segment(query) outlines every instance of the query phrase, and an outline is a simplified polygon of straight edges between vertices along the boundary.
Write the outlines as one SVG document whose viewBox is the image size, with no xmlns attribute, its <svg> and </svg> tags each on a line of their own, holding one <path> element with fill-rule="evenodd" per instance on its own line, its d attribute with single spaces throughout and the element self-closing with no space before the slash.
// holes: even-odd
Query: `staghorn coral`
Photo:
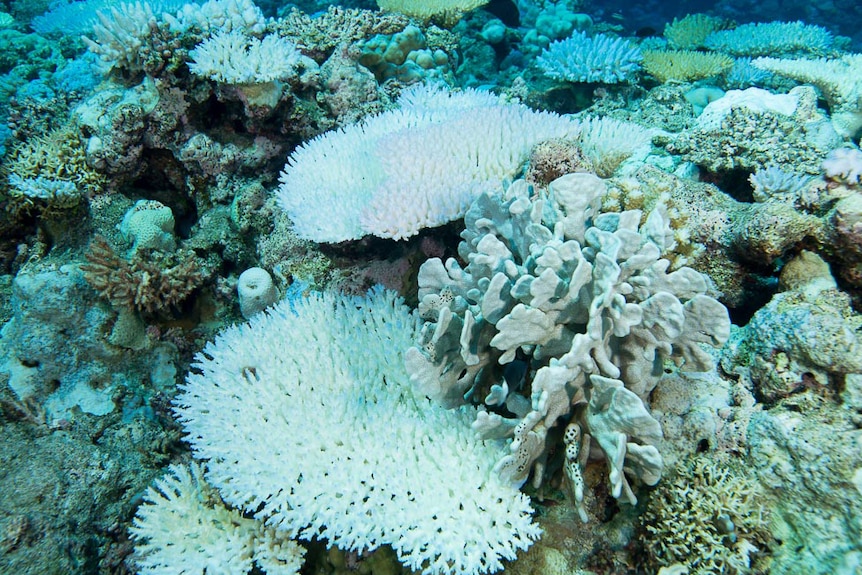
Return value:
<svg viewBox="0 0 862 575">
<path fill-rule="evenodd" d="M 120 308 L 128 308 L 151 313 L 166 310 L 183 302 L 204 281 L 196 258 L 193 253 L 178 252 L 170 255 L 155 251 L 138 250 L 129 262 L 117 254 L 104 237 L 98 236 L 93 240 L 86 256 L 88 263 L 80 265 L 88 283 L 114 306 Z"/>
</svg>

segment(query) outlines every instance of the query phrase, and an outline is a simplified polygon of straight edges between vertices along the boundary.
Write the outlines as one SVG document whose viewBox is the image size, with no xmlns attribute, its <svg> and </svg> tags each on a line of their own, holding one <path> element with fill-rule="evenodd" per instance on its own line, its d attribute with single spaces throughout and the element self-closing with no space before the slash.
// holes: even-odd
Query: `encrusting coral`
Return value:
<svg viewBox="0 0 862 575">
<path fill-rule="evenodd" d="M 130 262 L 119 256 L 104 237 L 97 236 L 91 244 L 86 256 L 88 262 L 80 266 L 88 283 L 114 306 L 148 312 L 164 311 L 183 302 L 201 284 L 203 277 L 193 254 L 177 253 L 168 255 L 147 249 L 136 252 Z"/>
</svg>

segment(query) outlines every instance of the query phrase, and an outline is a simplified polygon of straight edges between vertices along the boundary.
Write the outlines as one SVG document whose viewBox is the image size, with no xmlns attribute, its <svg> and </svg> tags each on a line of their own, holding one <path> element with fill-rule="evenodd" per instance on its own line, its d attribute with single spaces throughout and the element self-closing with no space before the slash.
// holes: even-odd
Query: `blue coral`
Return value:
<svg viewBox="0 0 862 575">
<path fill-rule="evenodd" d="M 551 43 L 537 58 L 537 63 L 547 76 L 555 79 L 573 82 L 600 83 L 612 84 L 626 81 L 639 70 L 642 59 L 641 50 L 627 40 L 600 34 L 590 37 L 584 32 L 577 32 L 569 38 Z"/>
</svg>

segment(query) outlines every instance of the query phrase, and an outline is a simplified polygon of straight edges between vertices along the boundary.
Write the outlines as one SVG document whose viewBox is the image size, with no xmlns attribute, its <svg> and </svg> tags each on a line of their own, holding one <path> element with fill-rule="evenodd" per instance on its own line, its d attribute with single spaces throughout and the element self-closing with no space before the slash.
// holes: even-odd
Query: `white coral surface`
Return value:
<svg viewBox="0 0 862 575">
<path fill-rule="evenodd" d="M 361 123 L 326 133 L 300 146 L 290 157 L 281 176 L 278 200 L 293 221 L 296 234 L 313 241 L 334 243 L 358 239 L 369 234 L 387 238 L 401 239 L 415 235 L 421 228 L 438 226 L 463 216 L 471 202 L 483 192 L 496 190 L 504 180 L 513 178 L 537 143 L 552 138 L 576 137 L 579 132 L 578 122 L 549 112 L 537 112 L 518 104 L 502 104 L 491 94 L 470 90 L 453 94 L 439 88 L 420 86 L 406 91 L 399 100 L 400 108 L 374 116 Z"/>
<path fill-rule="evenodd" d="M 138 510 L 131 532 L 136 540 L 136 559 L 140 575 L 186 575 L 228 573 L 239 575 L 251 571 L 254 562 L 265 569 L 267 575 L 296 575 L 303 564 L 304 551 L 299 545 L 253 519 L 244 518 L 239 512 L 225 507 L 214 490 L 203 480 L 201 468 L 194 463 L 190 468 L 176 465 L 170 467 L 168 473 L 147 490 L 144 503 Z"/>
<path fill-rule="evenodd" d="M 402 355 L 418 335 L 418 319 L 391 292 L 375 291 L 366 298 L 315 294 L 294 304 L 283 302 L 243 325 L 227 329 L 200 354 L 178 400 L 177 412 L 197 457 L 208 460 L 208 479 L 228 503 L 253 513 L 282 532 L 305 538 L 319 536 L 344 549 L 362 551 L 389 543 L 408 567 L 429 574 L 462 575 L 497 571 L 540 534 L 533 522 L 528 498 L 502 481 L 492 470 L 503 444 L 477 439 L 469 426 L 476 412 L 470 407 L 450 411 L 433 405 L 410 386 Z"/>
</svg>

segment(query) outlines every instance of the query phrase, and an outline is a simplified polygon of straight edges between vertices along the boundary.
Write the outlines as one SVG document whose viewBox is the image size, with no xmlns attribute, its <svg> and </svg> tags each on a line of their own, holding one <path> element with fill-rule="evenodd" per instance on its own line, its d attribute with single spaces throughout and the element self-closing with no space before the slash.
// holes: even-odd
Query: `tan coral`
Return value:
<svg viewBox="0 0 862 575">
<path fill-rule="evenodd" d="M 203 282 L 203 276 L 193 253 L 178 253 L 169 255 L 147 250 L 136 252 L 131 261 L 127 261 L 118 255 L 104 237 L 98 236 L 93 241 L 86 256 L 88 263 L 80 265 L 88 283 L 114 306 L 120 308 L 132 308 L 140 311 L 153 312 L 166 310 L 181 303 Z"/>
<path fill-rule="evenodd" d="M 707 455 L 699 455 L 676 466 L 671 478 L 666 477 L 651 496 L 642 519 L 644 530 L 642 539 L 653 573 L 660 568 L 680 564 L 687 566 L 691 575 L 702 575 L 718 573 L 758 572 L 755 567 L 768 553 L 769 536 L 767 511 L 758 483 L 730 459 Z"/>
<path fill-rule="evenodd" d="M 6 161 L 2 176 L 5 181 L 11 173 L 25 179 L 41 177 L 54 180 L 70 182 L 76 185 L 79 192 L 87 196 L 92 196 L 102 191 L 107 183 L 106 178 L 87 164 L 85 151 L 77 130 L 73 125 L 69 124 L 53 130 L 44 136 L 31 138 L 13 146 Z"/>
<path fill-rule="evenodd" d="M 707 53 L 689 50 L 650 50 L 644 52 L 643 67 L 651 75 L 663 83 L 672 82 L 687 82 L 707 78 L 725 73 L 733 66 L 733 59 L 727 55 L 715 53 Z"/>
</svg>

